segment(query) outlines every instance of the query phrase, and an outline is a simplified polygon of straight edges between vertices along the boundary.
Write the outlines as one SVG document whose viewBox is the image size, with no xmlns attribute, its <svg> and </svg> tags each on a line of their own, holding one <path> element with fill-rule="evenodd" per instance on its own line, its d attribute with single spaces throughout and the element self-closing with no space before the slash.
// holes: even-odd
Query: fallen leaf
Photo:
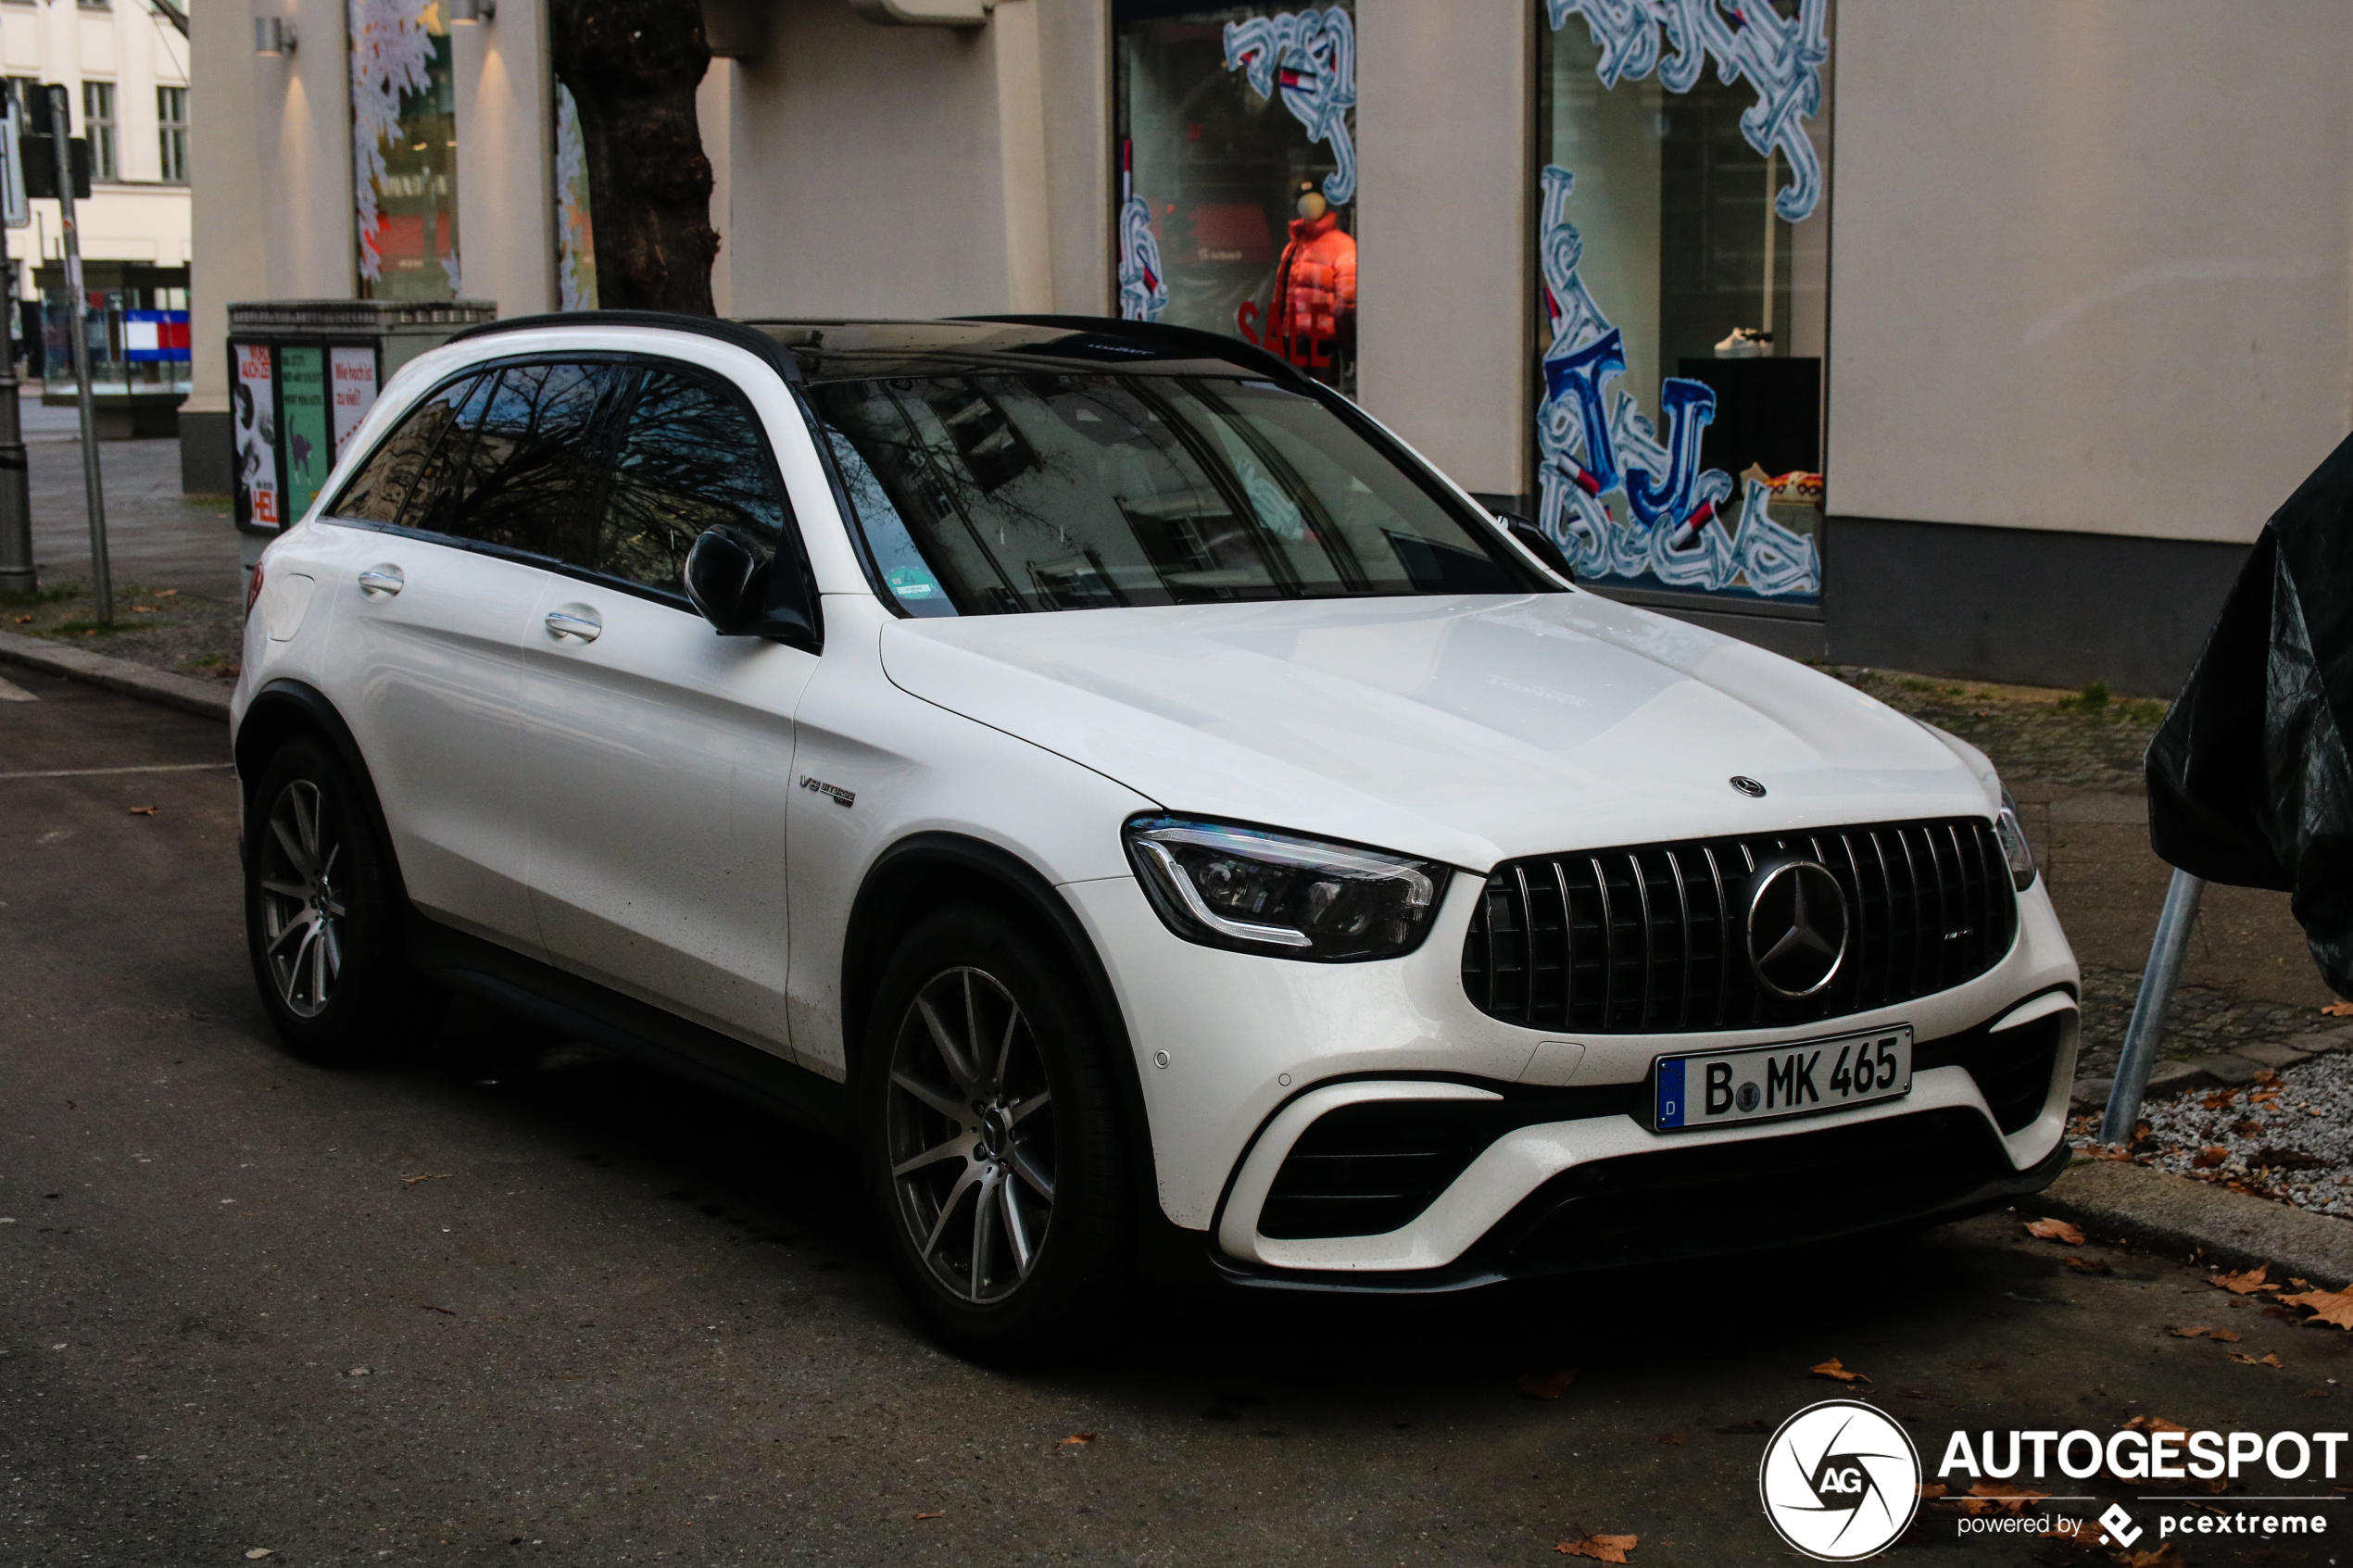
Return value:
<svg viewBox="0 0 2353 1568">
<path fill-rule="evenodd" d="M 400 1177 L 402 1184 L 411 1185 L 435 1179 L 445 1179 L 450 1176 L 450 1173 L 430 1173 Z"/>
<path fill-rule="evenodd" d="M 128 814 L 139 815 L 152 817 L 157 813 L 158 808 L 153 805 L 129 808 Z"/>
<path fill-rule="evenodd" d="M 157 598 L 166 598 L 179 595 L 181 590 L 174 588 L 151 591 L 150 596 Z"/>
<path fill-rule="evenodd" d="M 2268 1273 L 2268 1263 L 2251 1270 L 2236 1273 L 2222 1273 L 2209 1277 L 2209 1284 L 2235 1294 L 2245 1296 L 2266 1290 L 2279 1290 L 2279 1286 L 2265 1283 Z"/>
<path fill-rule="evenodd" d="M 2072 1246 L 2081 1246 L 2085 1238 L 2080 1227 L 2063 1220 L 2045 1218 L 2029 1222 L 2025 1227 L 2029 1234 L 2040 1239 L 2058 1241 Z"/>
<path fill-rule="evenodd" d="M 1639 1537 L 1635 1536 L 1593 1535 L 1578 1540 L 1558 1543 L 1554 1549 L 1557 1553 L 1568 1556 L 1582 1557 L 1605 1562 L 1622 1564 L 1629 1562 L 1628 1554 L 1635 1548 Z"/>
<path fill-rule="evenodd" d="M 132 614 L 148 614 L 157 613 L 159 607 L 153 606 L 134 605 L 130 608 Z"/>
<path fill-rule="evenodd" d="M 2235 1103 L 2237 1090 L 2225 1088 L 2206 1095 L 2201 1102 L 2205 1109 L 2213 1110 L 2226 1109 Z"/>
<path fill-rule="evenodd" d="M 2229 1151 L 2225 1147 L 2215 1146 L 2203 1148 L 2194 1157 L 2192 1162 L 2195 1167 L 2200 1169 L 2214 1169 L 2224 1163 L 2229 1159 Z"/>
<path fill-rule="evenodd" d="M 2138 1415 L 2128 1420 L 2124 1424 L 2126 1430 L 2145 1431 L 2153 1433 L 2161 1432 L 2186 1434 L 2190 1429 L 2178 1424 L 2152 1415 Z"/>
<path fill-rule="evenodd" d="M 2255 1077 L 2255 1082 L 2260 1085 L 2271 1085 L 2281 1082 L 2278 1074 L 2275 1070 L 2266 1068 L 2259 1070 Z"/>
<path fill-rule="evenodd" d="M 37 617 L 31 615 L 14 617 L 15 624 L 27 624 L 32 622 Z"/>
<path fill-rule="evenodd" d="M 1962 1370 L 1973 1372 L 1996 1369 L 1997 1364 L 1989 1361 L 1980 1360 L 1968 1360 L 1957 1364 Z"/>
<path fill-rule="evenodd" d="M 2325 1388 L 2311 1388 L 2305 1391 L 2304 1397 L 2309 1399 L 2322 1399 L 2330 1397 L 2330 1391 Z"/>
<path fill-rule="evenodd" d="M 244 1554 L 247 1560 L 259 1560 L 273 1556 L 272 1549 L 259 1548 L 254 1548 L 246 1550 Z"/>
<path fill-rule="evenodd" d="M 428 1311 L 445 1315 L 457 1315 L 453 1310 L 431 1304 L 420 1304 L 419 1310 Z"/>
<path fill-rule="evenodd" d="M 2353 1016 L 2353 1002 L 2338 1001 L 2322 1006 L 2320 1010 L 2323 1016 L 2341 1017 Z"/>
<path fill-rule="evenodd" d="M 2284 1365 L 2275 1353 L 2268 1353 L 2259 1359 L 2236 1350 L 2227 1352 L 2227 1359 L 2235 1363 L 2252 1365 L 2266 1365 L 2276 1368 Z"/>
<path fill-rule="evenodd" d="M 917 1521 L 943 1518 L 944 1512 L 917 1512 L 912 1517 Z"/>
<path fill-rule="evenodd" d="M 2340 1293 L 2309 1289 L 2297 1294 L 2283 1295 L 2279 1299 L 2284 1304 L 2309 1308 L 2314 1316 L 2307 1322 L 2322 1322 L 2353 1331 L 2353 1286 Z"/>
<path fill-rule="evenodd" d="M 1933 1500 L 1944 1497 L 1948 1489 L 1941 1483 L 1919 1484 L 1917 1489 L 1918 1496 L 1924 1500 Z"/>
<path fill-rule="evenodd" d="M 1089 1445 L 1096 1439 L 1098 1434 L 1088 1432 L 1076 1434 L 1058 1440 L 1057 1448 Z"/>
<path fill-rule="evenodd" d="M 1518 1392 L 1525 1397 L 1546 1401 L 1557 1400 L 1564 1395 L 1577 1375 L 1577 1368 L 1567 1368 L 1546 1373 L 1523 1374 L 1517 1385 Z"/>
<path fill-rule="evenodd" d="M 2065 1264 L 2086 1273 L 2105 1275 L 2113 1273 L 2113 1267 L 2108 1263 L 2091 1261 L 2075 1255 L 2069 1255 L 2062 1260 Z"/>
<path fill-rule="evenodd" d="M 2153 1551 L 2139 1551 L 2120 1550 L 2111 1554 L 2111 1560 L 2120 1564 L 2121 1568 L 2183 1568 L 2183 1561 L 2174 1551 L 2171 1543 L 2165 1543 Z"/>
<path fill-rule="evenodd" d="M 2022 1513 L 2027 1504 L 2047 1498 L 2050 1494 L 2027 1489 L 1998 1481 L 1981 1481 L 1972 1486 L 1968 1494 L 1944 1499 L 1956 1504 L 1964 1512 L 1973 1514 L 1981 1513 L 1989 1509 L 1999 1509 L 2015 1514 Z"/>
<path fill-rule="evenodd" d="M 1665 1432 L 1657 1435 L 1655 1441 L 1660 1445 L 1672 1446 L 1682 1446 L 1686 1440 L 1680 1432 Z"/>
<path fill-rule="evenodd" d="M 2233 1330 L 2208 1325 L 2175 1327 L 2171 1331 L 2174 1336 L 2186 1338 L 2209 1337 L 2219 1342 L 2238 1343 L 2242 1336 Z"/>
<path fill-rule="evenodd" d="M 371 1369 L 364 1366 L 351 1368 L 345 1375 L 351 1377 L 363 1377 L 371 1375 Z"/>
</svg>

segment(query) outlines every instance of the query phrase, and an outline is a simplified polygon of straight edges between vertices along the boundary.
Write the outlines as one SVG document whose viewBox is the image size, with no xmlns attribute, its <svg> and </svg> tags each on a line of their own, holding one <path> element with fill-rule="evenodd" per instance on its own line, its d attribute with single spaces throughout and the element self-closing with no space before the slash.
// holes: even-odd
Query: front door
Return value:
<svg viewBox="0 0 2353 1568">
<path fill-rule="evenodd" d="M 626 414 L 611 427 L 611 464 L 589 569 L 578 577 L 549 577 L 532 610 L 524 638 L 524 770 L 530 781 L 532 900 L 551 958 L 562 967 L 782 1055 L 791 1053 L 786 1014 L 786 801 L 792 784 L 793 711 L 817 661 L 811 653 L 753 637 L 720 637 L 686 599 L 681 577 L 687 550 L 703 529 L 728 526 L 773 555 L 794 527 L 772 457 L 749 404 L 720 377 L 656 362 L 637 370 Z"/>
</svg>

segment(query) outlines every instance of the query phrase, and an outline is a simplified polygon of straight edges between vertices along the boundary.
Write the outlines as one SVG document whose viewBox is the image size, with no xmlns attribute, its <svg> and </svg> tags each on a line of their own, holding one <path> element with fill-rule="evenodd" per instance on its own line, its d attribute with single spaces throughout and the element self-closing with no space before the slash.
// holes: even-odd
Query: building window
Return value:
<svg viewBox="0 0 2353 1568">
<path fill-rule="evenodd" d="M 187 180 L 187 130 L 186 116 L 187 88 L 179 86 L 157 86 L 157 94 L 161 181 L 171 183 L 185 183 Z"/>
<path fill-rule="evenodd" d="M 110 181 L 118 178 L 117 157 L 115 87 L 109 82 L 85 82 L 82 88 L 83 132 L 88 141 L 92 180 Z"/>
<path fill-rule="evenodd" d="M 1282 10 L 1272 5 L 1186 8 L 1159 0 L 1116 0 L 1116 180 L 1117 289 L 1121 316 L 1208 329 L 1266 346 L 1326 383 L 1353 392 L 1356 352 L 1356 194 L 1353 0 Z"/>
<path fill-rule="evenodd" d="M 1743 25 L 1689 46 L 1640 7 L 1598 19 L 1539 5 L 1540 69 L 1535 259 L 1539 285 L 1537 522 L 1562 546 L 1583 582 L 1807 605 L 1820 598 L 1818 528 L 1824 492 L 1820 417 L 1827 278 L 1826 158 L 1824 70 L 1829 54 L 1826 0 L 1772 0 L 1747 7 Z"/>
<path fill-rule="evenodd" d="M 347 0 L 358 240 L 358 293 L 363 298 L 434 300 L 456 298 L 460 289 L 456 198 L 456 135 L 450 44 L 440 0 Z"/>
</svg>

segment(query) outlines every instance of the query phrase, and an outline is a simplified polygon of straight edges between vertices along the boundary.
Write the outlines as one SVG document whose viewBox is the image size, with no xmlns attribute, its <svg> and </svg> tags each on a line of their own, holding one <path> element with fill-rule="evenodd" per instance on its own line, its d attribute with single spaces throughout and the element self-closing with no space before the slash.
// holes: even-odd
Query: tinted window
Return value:
<svg viewBox="0 0 2353 1568">
<path fill-rule="evenodd" d="M 736 530 L 764 553 L 774 555 L 783 537 L 786 510 L 752 413 L 733 391 L 668 370 L 645 373 L 615 454 L 595 567 L 605 573 L 665 591 L 683 593 L 683 568 L 687 552 L 702 531 L 724 526 Z"/>
<path fill-rule="evenodd" d="M 976 613 L 1377 595 L 1524 592 L 1535 584 L 1473 521 L 1454 514 L 1319 401 L 1259 381 L 1218 378 L 982 372 L 831 383 L 814 389 L 862 532 L 899 601 L 914 614 Z"/>
<path fill-rule="evenodd" d="M 462 444 L 463 459 L 447 464 L 451 483 L 438 494 L 429 521 L 413 519 L 410 524 L 581 566 L 591 565 L 594 540 L 593 495 L 598 474 L 589 440 L 599 403 L 622 370 L 603 364 L 550 363 L 504 367 L 478 407 L 469 407 L 463 423 L 479 425 Z"/>
<path fill-rule="evenodd" d="M 328 515 L 386 524 L 398 523 L 434 450 L 451 427 L 468 391 L 475 385 L 474 377 L 463 377 L 429 395 L 405 417 L 338 496 Z"/>
</svg>

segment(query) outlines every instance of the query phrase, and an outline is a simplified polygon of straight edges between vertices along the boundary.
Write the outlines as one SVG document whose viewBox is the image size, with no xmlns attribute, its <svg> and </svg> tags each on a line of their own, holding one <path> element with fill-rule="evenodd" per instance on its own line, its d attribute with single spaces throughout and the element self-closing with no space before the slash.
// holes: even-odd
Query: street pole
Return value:
<svg viewBox="0 0 2353 1568">
<path fill-rule="evenodd" d="M 66 86 L 51 84 L 44 89 L 50 95 L 65 273 L 71 298 L 72 344 L 92 554 L 93 582 L 97 619 L 101 624 L 111 624 L 114 618 L 99 453 L 97 445 L 87 332 L 88 304 L 79 247 L 71 164 L 70 96 Z"/>
<path fill-rule="evenodd" d="M 2104 1144 L 2131 1144 L 2170 1004 L 2195 923 L 2205 881 L 2177 868 L 2172 874 L 2117 1068 L 2099 1135 Z"/>
<path fill-rule="evenodd" d="M 14 265 L 0 244 L 0 593 L 32 594 L 39 588 L 31 544 L 28 473 L 19 417 L 19 389 L 13 342 L 17 313 L 14 297 Z M 18 138 L 23 129 L 15 103 L 7 104 L 4 132 L 8 187 L 5 196 L 10 228 L 19 225 L 24 203 Z"/>
</svg>

